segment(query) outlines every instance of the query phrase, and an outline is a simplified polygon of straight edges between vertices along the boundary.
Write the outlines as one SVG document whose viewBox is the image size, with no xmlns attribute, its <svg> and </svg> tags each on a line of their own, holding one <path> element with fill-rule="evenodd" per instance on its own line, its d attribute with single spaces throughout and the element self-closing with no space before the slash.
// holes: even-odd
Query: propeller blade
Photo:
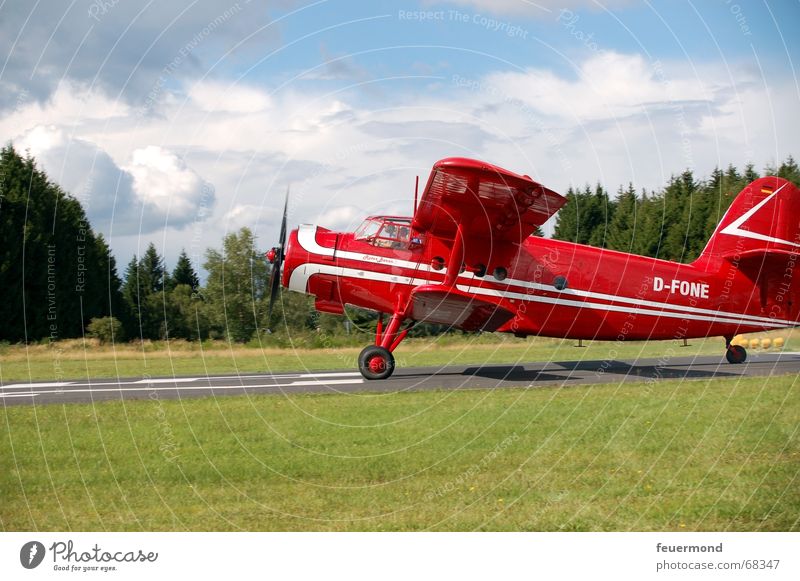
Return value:
<svg viewBox="0 0 800 581">
<path fill-rule="evenodd" d="M 285 201 L 282 219 L 279 243 L 281 250 L 283 250 L 285 243 L 286 239 L 287 223 L 287 214 L 288 204 L 290 192 L 290 188 L 288 185 L 285 197 Z"/>
<path fill-rule="evenodd" d="M 287 187 L 278 246 L 272 266 L 272 270 L 270 280 L 270 295 L 268 308 L 267 325 L 269 329 L 271 324 L 274 305 L 280 291 L 281 268 L 284 257 L 284 251 L 286 239 L 287 227 L 287 214 L 290 189 L 291 188 Z"/>
<path fill-rule="evenodd" d="M 270 281 L 270 294 L 268 310 L 267 324 L 268 328 L 271 326 L 274 304 L 280 289 L 280 271 L 281 261 L 279 257 L 273 266 Z"/>
</svg>

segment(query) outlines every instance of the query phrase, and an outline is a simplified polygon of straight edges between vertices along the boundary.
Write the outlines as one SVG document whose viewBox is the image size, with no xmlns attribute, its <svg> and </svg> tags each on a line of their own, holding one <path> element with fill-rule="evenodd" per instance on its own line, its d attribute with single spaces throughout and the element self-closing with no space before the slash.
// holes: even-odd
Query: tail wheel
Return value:
<svg viewBox="0 0 800 581">
<path fill-rule="evenodd" d="M 746 350 L 743 346 L 739 345 L 730 345 L 726 352 L 726 358 L 729 363 L 734 364 L 740 364 L 745 362 L 747 358 L 747 354 Z"/>
<path fill-rule="evenodd" d="M 376 345 L 372 345 L 365 348 L 360 354 L 358 360 L 359 369 L 362 375 L 368 380 L 385 379 L 391 376 L 394 370 L 395 362 L 393 355 L 390 351 L 382 347 Z"/>
</svg>

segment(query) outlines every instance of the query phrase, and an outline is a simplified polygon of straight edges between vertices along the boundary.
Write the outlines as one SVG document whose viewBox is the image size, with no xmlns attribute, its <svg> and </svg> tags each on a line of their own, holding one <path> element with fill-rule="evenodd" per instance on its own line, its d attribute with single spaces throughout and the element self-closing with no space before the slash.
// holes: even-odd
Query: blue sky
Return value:
<svg viewBox="0 0 800 581">
<path fill-rule="evenodd" d="M 688 167 L 702 178 L 717 165 L 755 163 L 757 168 L 799 154 L 800 42 L 793 29 L 800 20 L 800 2 L 711 1 L 689 2 L 468 0 L 404 2 L 188 1 L 138 4 L 109 0 L 77 0 L 72 5 L 46 0 L 37 3 L 7 2 L 0 7 L 0 49 L 5 59 L 0 74 L 0 131 L 6 140 L 32 152 L 51 176 L 85 203 L 94 227 L 107 235 L 121 264 L 153 240 L 171 263 L 183 247 L 199 263 L 207 246 L 218 246 L 225 233 L 243 226 L 252 227 L 265 248 L 274 240 L 284 190 L 292 183 L 291 221 L 319 223 L 332 228 L 353 229 L 366 213 L 409 213 L 415 175 L 425 176 L 436 159 L 453 155 L 476 157 L 530 175 L 557 190 L 599 181 L 612 190 L 625 183 L 652 190 Z"/>
</svg>

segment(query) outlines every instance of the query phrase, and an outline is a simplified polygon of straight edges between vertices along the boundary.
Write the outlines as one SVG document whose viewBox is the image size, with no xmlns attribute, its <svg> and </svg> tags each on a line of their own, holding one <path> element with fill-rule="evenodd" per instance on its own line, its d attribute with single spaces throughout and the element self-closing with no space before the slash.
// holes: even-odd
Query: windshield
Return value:
<svg viewBox="0 0 800 581">
<path fill-rule="evenodd" d="M 410 219 L 398 218 L 376 218 L 369 218 L 355 231 L 354 238 L 357 240 L 364 240 L 377 247 L 393 248 L 394 249 L 406 248 L 410 239 L 411 225 Z"/>
<path fill-rule="evenodd" d="M 382 222 L 374 219 L 366 219 L 355 232 L 354 237 L 356 239 L 369 239 L 374 238 L 382 226 Z"/>
</svg>

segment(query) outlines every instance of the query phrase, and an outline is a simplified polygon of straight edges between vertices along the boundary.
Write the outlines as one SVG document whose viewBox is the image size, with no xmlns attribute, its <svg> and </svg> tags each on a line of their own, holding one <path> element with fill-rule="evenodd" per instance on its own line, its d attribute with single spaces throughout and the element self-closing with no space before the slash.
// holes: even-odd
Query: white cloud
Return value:
<svg viewBox="0 0 800 581">
<path fill-rule="evenodd" d="M 338 206 L 320 213 L 314 222 L 333 230 L 340 230 L 353 231 L 361 222 L 365 216 L 363 210 L 354 206 Z"/>
<path fill-rule="evenodd" d="M 153 209 L 155 214 L 163 217 L 168 223 L 178 226 L 185 224 L 194 218 L 198 209 L 210 195 L 213 200 L 214 192 L 213 186 L 205 181 L 193 170 L 187 167 L 183 160 L 176 155 L 158 146 L 150 146 L 133 151 L 132 163 L 126 168 L 133 178 L 133 186 L 138 198 L 147 206 Z"/>
<path fill-rule="evenodd" d="M 253 230 L 258 230 L 260 224 L 266 220 L 272 221 L 281 219 L 281 213 L 278 209 L 267 206 L 251 204 L 237 204 L 224 214 L 223 221 L 227 232 L 238 230 L 243 227 L 247 227 Z"/>
<path fill-rule="evenodd" d="M 641 55 L 629 55 L 612 52 L 604 52 L 594 55 L 577 65 L 577 73 L 574 79 L 560 77 L 548 70 L 538 69 L 529 69 L 523 72 L 499 72 L 488 75 L 485 81 L 499 92 L 527 104 L 532 108 L 544 114 L 583 121 L 594 119 L 617 118 L 642 112 L 643 107 L 680 101 L 702 102 L 710 100 L 710 93 L 702 79 L 664 77 L 661 63 L 647 63 Z"/>
<path fill-rule="evenodd" d="M 209 55 L 222 52 L 229 57 L 233 46 L 238 52 L 253 51 L 262 54 L 266 47 L 276 46 L 279 35 L 277 27 L 271 26 L 273 9 L 291 8 L 295 0 L 221 3 L 215 0 L 181 0 L 142 5 L 135 2 L 92 0 L 77 0 L 68 4 L 56 2 L 25 2 L 3 3 L 0 21 L 0 54 L 6 55 L 0 94 L 0 110 L 12 107 L 20 94 L 28 95 L 30 99 L 45 103 L 62 79 L 99 87 L 129 103 L 140 105 L 152 97 L 158 98 L 162 88 L 183 79 L 199 78 L 214 61 Z M 244 39 L 249 41 L 243 45 L 238 44 Z"/>
<path fill-rule="evenodd" d="M 219 82 L 203 81 L 193 85 L 189 92 L 189 97 L 193 103 L 197 105 L 200 110 L 212 112 L 255 113 L 269 108 L 271 104 L 271 99 L 266 91 L 258 88 L 241 85 L 227 85 Z"/>
<path fill-rule="evenodd" d="M 71 136 L 61 127 L 51 125 L 36 126 L 14 141 L 19 150 L 30 152 L 48 175 L 81 202 L 95 228 L 107 235 L 111 232 L 122 234 L 134 232 L 151 233 L 165 227 L 181 228 L 198 218 L 198 212 L 201 207 L 207 208 L 214 204 L 214 189 L 176 155 L 157 146 L 150 146 L 134 150 L 130 167 L 121 167 L 101 148 L 89 141 Z"/>
<path fill-rule="evenodd" d="M 637 187 L 660 188 L 670 176 L 691 165 L 702 177 L 718 164 L 755 162 L 758 166 L 800 151 L 800 118 L 794 114 L 798 98 L 791 83 L 770 79 L 767 90 L 751 70 L 730 62 L 731 78 L 710 63 L 696 68 L 680 62 L 653 64 L 637 54 L 608 53 L 590 55 L 569 71 L 554 72 L 536 68 L 496 71 L 462 84 L 446 78 L 436 90 L 420 91 L 418 85 L 394 85 L 389 97 L 368 100 L 364 94 L 290 88 L 271 96 L 268 90 L 249 85 L 207 83 L 165 94 L 155 115 L 137 120 L 99 94 L 86 97 L 99 104 L 95 118 L 80 115 L 80 88 L 63 87 L 64 95 L 42 107 L 32 102 L 0 120 L 0 128 L 8 135 L 22 135 L 53 178 L 76 195 L 90 187 L 90 214 L 108 223 L 114 209 L 114 233 L 137 232 L 141 221 L 144 245 L 160 232 L 176 254 L 183 245 L 199 256 L 206 246 L 217 246 L 225 233 L 245 225 L 253 228 L 265 248 L 276 238 L 286 185 L 292 184 L 289 226 L 311 221 L 333 228 L 354 228 L 367 213 L 411 213 L 415 175 L 420 175 L 423 188 L 431 165 L 439 158 L 456 155 L 479 158 L 531 176 L 559 191 L 599 180 L 612 189 L 631 180 Z M 214 183 L 217 195 L 203 197 L 203 183 Z M 133 238 L 125 238 L 122 255 L 135 248 Z M 56 127 L 38 127 L 38 117 L 50 120 Z M 75 123 L 65 129 L 65 111 Z M 243 91 L 226 101 L 226 91 Z"/>
</svg>

